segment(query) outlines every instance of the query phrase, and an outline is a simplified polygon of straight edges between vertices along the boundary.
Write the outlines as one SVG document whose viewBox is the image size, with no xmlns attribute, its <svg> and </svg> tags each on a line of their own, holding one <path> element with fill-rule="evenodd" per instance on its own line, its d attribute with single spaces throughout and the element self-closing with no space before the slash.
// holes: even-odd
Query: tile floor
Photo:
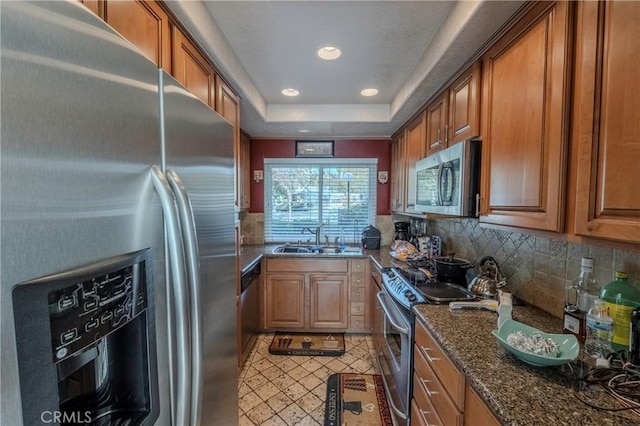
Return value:
<svg viewBox="0 0 640 426">
<path fill-rule="evenodd" d="M 267 351 L 274 334 L 261 334 L 240 373 L 239 384 L 239 426 L 268 425 L 280 425 L 287 426 L 300 425 L 309 426 L 322 425 L 324 421 L 324 404 L 326 393 L 326 380 L 332 373 L 353 372 L 372 374 L 376 373 L 372 359 L 375 352 L 371 336 L 347 334 L 345 338 L 346 353 L 339 357 L 316 357 L 272 355 Z"/>
</svg>

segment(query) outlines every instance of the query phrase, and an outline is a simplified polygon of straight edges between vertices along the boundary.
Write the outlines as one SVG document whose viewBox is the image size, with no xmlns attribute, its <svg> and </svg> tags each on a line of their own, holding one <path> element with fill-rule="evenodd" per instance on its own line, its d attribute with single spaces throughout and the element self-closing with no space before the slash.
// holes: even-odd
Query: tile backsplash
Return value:
<svg viewBox="0 0 640 426">
<path fill-rule="evenodd" d="M 581 257 L 594 257 L 594 271 L 597 282 L 602 286 L 612 281 L 615 270 L 625 270 L 630 276 L 630 282 L 640 289 L 640 252 L 590 245 L 574 243 L 545 237 L 480 227 L 478 219 L 463 218 L 427 219 L 428 235 L 438 235 L 442 237 L 443 252 L 455 252 L 456 257 L 464 258 L 474 262 L 485 255 L 494 257 L 506 275 L 510 291 L 524 300 L 560 318 L 563 310 L 565 285 L 579 275 Z M 242 212 L 241 217 L 242 233 L 244 237 L 244 244 L 264 244 L 264 215 L 260 213 L 250 213 Z M 394 220 L 409 220 L 401 217 L 388 216 L 377 216 L 375 226 L 381 231 L 383 248 L 391 244 L 394 235 L 393 224 Z M 348 235 L 347 243 L 352 244 L 354 238 L 360 239 L 359 229 L 356 236 Z"/>
<path fill-rule="evenodd" d="M 506 276 L 510 290 L 524 300 L 560 318 L 563 310 L 565 285 L 579 275 L 581 257 L 592 257 L 594 261 L 594 275 L 601 287 L 613 280 L 615 271 L 623 270 L 630 275 L 630 282 L 640 289 L 640 252 L 575 243 L 544 237 L 480 227 L 478 219 L 460 218 L 449 218 L 445 219 L 428 219 L 429 234 L 442 236 L 443 243 L 443 251 L 455 252 L 455 256 L 474 261 L 486 255 L 494 257 Z"/>
</svg>

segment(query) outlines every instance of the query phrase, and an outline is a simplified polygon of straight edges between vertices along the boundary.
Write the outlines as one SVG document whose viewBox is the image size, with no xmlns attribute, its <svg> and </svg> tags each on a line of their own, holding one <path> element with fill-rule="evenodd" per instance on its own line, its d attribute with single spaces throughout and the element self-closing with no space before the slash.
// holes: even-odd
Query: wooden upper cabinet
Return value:
<svg viewBox="0 0 640 426">
<path fill-rule="evenodd" d="M 477 61 L 455 80 L 449 88 L 448 119 L 447 134 L 447 146 L 450 146 L 458 142 L 475 137 L 479 136 L 480 132 L 480 95 L 479 97 L 481 66 L 480 61 Z"/>
<path fill-rule="evenodd" d="M 178 27 L 172 26 L 172 42 L 173 50 L 172 75 L 190 91 L 213 109 L 215 105 L 216 92 L 215 87 L 215 73 L 214 69 L 198 49 L 182 32 Z"/>
<path fill-rule="evenodd" d="M 481 222 L 560 232 L 563 228 L 568 130 L 568 86 L 570 66 L 570 27 L 572 2 L 536 2 L 532 9 L 483 56 L 481 131 L 483 140 L 481 202 Z"/>
<path fill-rule="evenodd" d="M 419 116 L 409 123 L 406 134 L 405 161 L 406 177 L 405 192 L 404 197 L 405 201 L 404 212 L 414 212 L 416 200 L 416 162 L 425 157 L 425 148 L 426 126 L 425 119 L 426 113 L 423 111 Z"/>
<path fill-rule="evenodd" d="M 573 141 L 577 154 L 572 157 L 577 168 L 575 227 L 575 234 L 637 243 L 640 242 L 640 126 L 640 19 L 640 2 L 607 1 L 603 2 L 580 2 L 578 7 L 577 30 L 574 123 Z"/>
<path fill-rule="evenodd" d="M 390 189 L 391 211 L 402 211 L 404 208 L 405 197 L 404 199 L 404 190 L 406 179 L 405 160 L 404 162 L 406 143 L 406 129 L 405 129 L 392 139 L 391 148 L 391 164 Z"/>
<path fill-rule="evenodd" d="M 430 155 L 446 147 L 447 145 L 448 117 L 449 100 L 448 91 L 446 91 L 428 105 L 426 109 L 426 156 Z"/>
<path fill-rule="evenodd" d="M 234 126 L 239 126 L 239 99 L 219 75 L 216 75 L 216 88 L 217 86 L 216 97 L 215 110 Z"/>
<path fill-rule="evenodd" d="M 250 159 L 250 137 L 244 133 L 240 133 L 240 156 L 238 165 L 239 169 L 239 176 L 241 177 L 239 191 L 239 201 L 241 209 L 248 209 L 250 206 L 250 188 L 251 182 Z"/>
<path fill-rule="evenodd" d="M 479 83 L 481 68 L 479 60 L 466 70 L 442 93 L 429 104 L 426 109 L 426 157 L 463 140 L 479 136 L 480 108 Z"/>
<path fill-rule="evenodd" d="M 84 4 L 87 8 L 93 12 L 101 18 L 104 19 L 104 11 L 105 1 L 103 0 L 78 0 L 83 4 Z"/>
<path fill-rule="evenodd" d="M 235 182 L 235 207 L 239 209 L 243 208 L 244 201 L 243 186 L 244 177 L 241 162 L 242 158 L 240 136 L 240 112 L 239 99 L 219 75 L 216 75 L 216 91 L 215 110 L 224 118 L 234 126 L 234 163 L 236 167 Z"/>
<path fill-rule="evenodd" d="M 171 36 L 168 16 L 156 1 L 135 1 L 119 1 L 89 2 L 88 7 L 96 3 L 96 7 L 104 6 L 104 20 L 130 42 L 140 49 L 145 55 L 160 67 L 166 70 L 171 70 Z"/>
</svg>

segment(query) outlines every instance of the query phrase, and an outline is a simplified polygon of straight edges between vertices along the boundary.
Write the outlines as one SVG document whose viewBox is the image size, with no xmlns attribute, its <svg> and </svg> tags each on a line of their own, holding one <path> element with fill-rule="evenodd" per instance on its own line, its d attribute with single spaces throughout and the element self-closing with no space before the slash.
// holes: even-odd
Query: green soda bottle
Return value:
<svg viewBox="0 0 640 426">
<path fill-rule="evenodd" d="M 609 315 L 613 320 L 613 329 L 612 348 L 616 351 L 624 349 L 629 350 L 630 334 L 630 327 L 632 312 L 635 308 L 640 306 L 640 291 L 628 282 L 628 274 L 619 270 L 615 274 L 615 280 L 604 286 L 601 291 L 600 295 L 600 299 L 604 300 L 609 311 Z"/>
</svg>

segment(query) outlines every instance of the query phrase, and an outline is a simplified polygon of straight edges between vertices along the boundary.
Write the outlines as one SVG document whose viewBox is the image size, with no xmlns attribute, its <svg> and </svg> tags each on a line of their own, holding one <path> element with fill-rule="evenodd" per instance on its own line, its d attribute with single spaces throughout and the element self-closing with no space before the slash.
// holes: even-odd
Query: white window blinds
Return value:
<svg viewBox="0 0 640 426">
<path fill-rule="evenodd" d="M 377 159 L 317 159 L 304 161 L 299 159 L 265 159 L 265 242 L 289 242 L 308 241 L 315 242 L 315 236 L 301 230 L 307 227 L 314 231 L 322 223 L 320 242 L 333 244 L 338 236 L 344 235 L 347 243 L 357 243 L 362 229 L 369 224 L 375 223 L 376 207 L 376 187 Z"/>
</svg>

